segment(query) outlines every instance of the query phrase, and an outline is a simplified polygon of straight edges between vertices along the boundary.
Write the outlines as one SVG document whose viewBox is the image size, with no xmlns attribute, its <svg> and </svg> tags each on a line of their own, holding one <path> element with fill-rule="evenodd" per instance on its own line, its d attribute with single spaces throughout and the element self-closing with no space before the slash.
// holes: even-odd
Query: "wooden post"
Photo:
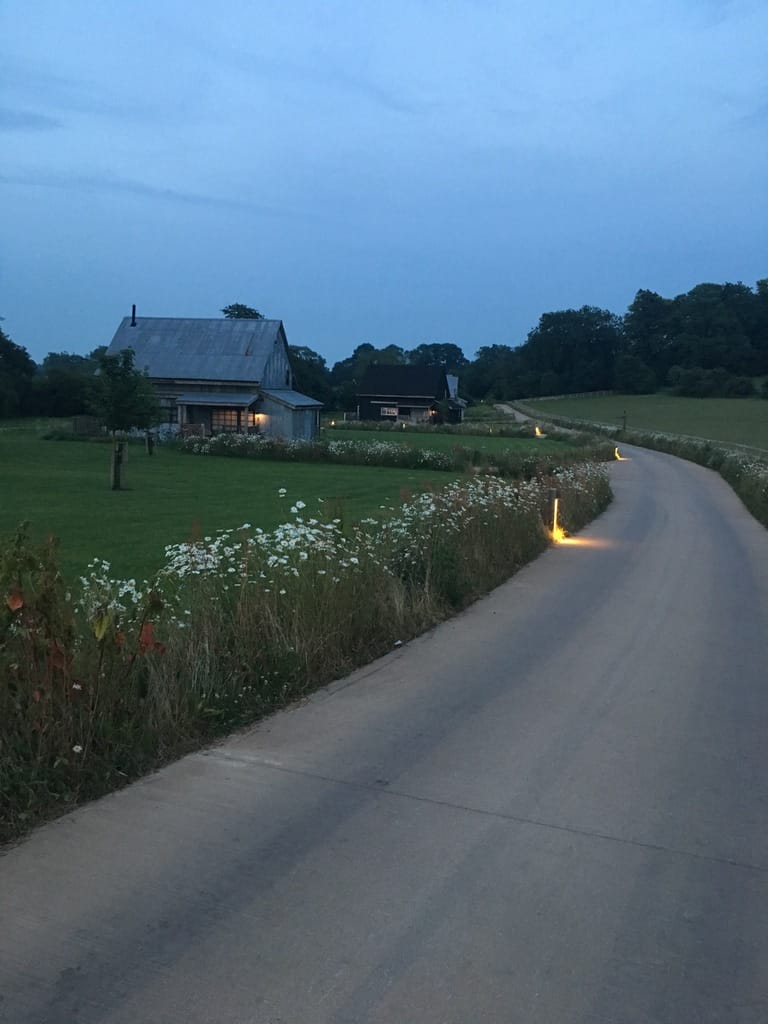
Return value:
<svg viewBox="0 0 768 1024">
<path fill-rule="evenodd" d="M 111 463 L 111 490 L 120 490 L 122 479 L 122 467 L 124 452 L 124 443 L 115 441 L 113 448 Z"/>
<path fill-rule="evenodd" d="M 154 451 L 154 438 L 151 431 L 147 431 L 145 441 L 146 447 L 146 451 L 148 455 L 152 456 Z"/>
</svg>

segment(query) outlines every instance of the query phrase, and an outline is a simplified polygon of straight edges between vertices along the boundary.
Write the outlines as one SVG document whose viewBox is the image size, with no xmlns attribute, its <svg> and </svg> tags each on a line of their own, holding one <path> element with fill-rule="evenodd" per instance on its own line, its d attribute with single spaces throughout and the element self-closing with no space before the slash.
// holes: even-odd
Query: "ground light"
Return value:
<svg viewBox="0 0 768 1024">
<path fill-rule="evenodd" d="M 625 457 L 621 455 L 617 445 L 614 449 L 614 458 L 619 461 L 625 461 Z"/>
<path fill-rule="evenodd" d="M 552 521 L 551 534 L 553 542 L 559 546 L 564 546 L 597 549 L 608 549 L 616 547 L 615 541 L 597 537 L 572 537 L 567 535 L 565 530 L 559 525 L 560 498 L 555 496 L 552 500 Z"/>
<path fill-rule="evenodd" d="M 552 539 L 556 543 L 560 543 L 566 539 L 565 531 L 561 528 L 558 521 L 559 511 L 559 498 L 555 496 L 553 503 Z"/>
<path fill-rule="evenodd" d="M 544 435 L 541 429 L 537 424 L 535 427 L 535 436 L 538 437 L 543 437 Z"/>
</svg>

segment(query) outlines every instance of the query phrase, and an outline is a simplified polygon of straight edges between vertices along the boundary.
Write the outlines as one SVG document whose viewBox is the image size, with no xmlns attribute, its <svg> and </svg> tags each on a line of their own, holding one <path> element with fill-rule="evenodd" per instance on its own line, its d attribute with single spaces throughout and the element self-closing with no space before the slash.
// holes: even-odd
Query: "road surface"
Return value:
<svg viewBox="0 0 768 1024">
<path fill-rule="evenodd" d="M 612 468 L 616 501 L 576 544 L 556 547 L 463 615 L 262 725 L 42 829 L 0 859 L 0 1019 L 13 1024 L 473 1024 L 488 1022 L 531 1024 L 764 1024 L 768 1019 L 768 536 L 715 474 L 668 456 L 638 450 Z"/>
</svg>

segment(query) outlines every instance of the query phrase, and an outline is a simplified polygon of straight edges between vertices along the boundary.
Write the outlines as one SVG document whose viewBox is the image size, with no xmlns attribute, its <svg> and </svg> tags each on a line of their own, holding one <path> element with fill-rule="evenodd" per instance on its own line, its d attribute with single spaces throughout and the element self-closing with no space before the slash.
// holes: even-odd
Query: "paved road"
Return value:
<svg viewBox="0 0 768 1024">
<path fill-rule="evenodd" d="M 714 474 L 667 456 L 639 451 L 613 468 L 617 501 L 585 534 L 585 543 L 554 549 L 467 613 L 264 725 L 47 827 L 0 860 L 0 1019 L 16 1024 L 252 1024 L 475 1024 L 479 1022 L 618 1024 L 764 1024 L 768 1017 L 768 650 L 768 537 Z"/>
</svg>

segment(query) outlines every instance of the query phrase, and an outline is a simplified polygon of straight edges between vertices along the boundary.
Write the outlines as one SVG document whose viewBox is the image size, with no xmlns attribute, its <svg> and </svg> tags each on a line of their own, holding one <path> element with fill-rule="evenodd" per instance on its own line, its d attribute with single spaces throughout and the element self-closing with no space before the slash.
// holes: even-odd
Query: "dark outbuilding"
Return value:
<svg viewBox="0 0 768 1024">
<path fill-rule="evenodd" d="M 361 420 L 386 420 L 407 423 L 458 423 L 462 421 L 465 404 L 458 396 L 458 378 L 447 375 L 444 367 L 436 366 L 375 365 L 369 367 L 360 384 L 358 394 L 358 415 Z"/>
</svg>

